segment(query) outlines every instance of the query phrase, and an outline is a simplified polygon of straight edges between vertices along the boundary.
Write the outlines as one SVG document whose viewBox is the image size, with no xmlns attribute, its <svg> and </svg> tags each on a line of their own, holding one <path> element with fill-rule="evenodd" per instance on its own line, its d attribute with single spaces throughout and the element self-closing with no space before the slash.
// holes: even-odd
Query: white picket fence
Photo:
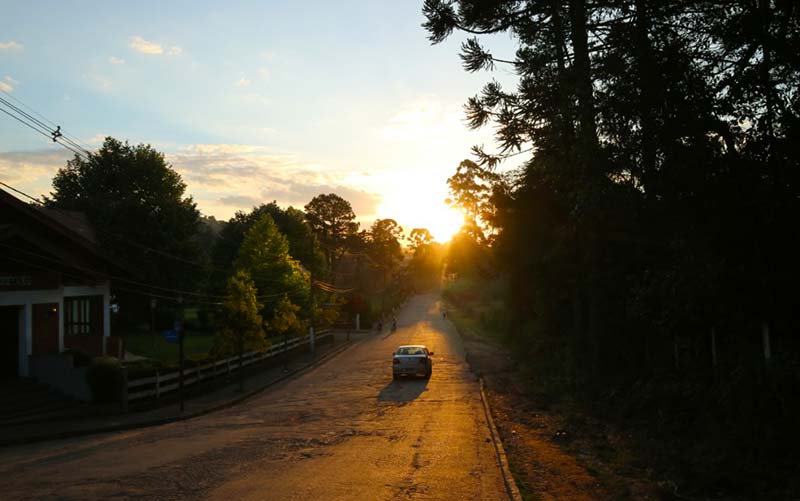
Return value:
<svg viewBox="0 0 800 501">
<path fill-rule="evenodd" d="M 127 387 L 127 397 L 129 402 L 153 397 L 157 399 L 166 394 L 179 389 L 179 373 L 176 369 L 164 374 L 158 372 L 153 376 L 128 380 Z M 184 386 L 194 385 L 200 382 L 233 373 L 239 369 L 239 355 L 231 357 L 184 370 Z M 274 344 L 267 350 L 263 352 L 249 352 L 244 354 L 242 358 L 242 367 L 250 365 L 281 354 L 302 345 L 308 345 L 311 337 L 307 336 L 293 339 L 287 342 L 285 348 L 283 342 Z M 315 343 L 333 335 L 331 331 L 320 331 L 315 337 Z"/>
</svg>

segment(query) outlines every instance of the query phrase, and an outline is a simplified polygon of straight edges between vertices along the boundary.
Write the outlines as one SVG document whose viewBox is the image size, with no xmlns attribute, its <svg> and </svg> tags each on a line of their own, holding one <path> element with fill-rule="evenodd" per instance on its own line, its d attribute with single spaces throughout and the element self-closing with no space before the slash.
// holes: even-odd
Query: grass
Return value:
<svg viewBox="0 0 800 501">
<path fill-rule="evenodd" d="M 125 349 L 133 354 L 157 360 L 166 365 L 178 365 L 179 343 L 168 343 L 161 333 L 137 333 L 124 336 Z M 206 358 L 212 347 L 214 339 L 213 334 L 188 331 L 184 336 L 184 354 L 187 359 L 198 360 Z"/>
</svg>

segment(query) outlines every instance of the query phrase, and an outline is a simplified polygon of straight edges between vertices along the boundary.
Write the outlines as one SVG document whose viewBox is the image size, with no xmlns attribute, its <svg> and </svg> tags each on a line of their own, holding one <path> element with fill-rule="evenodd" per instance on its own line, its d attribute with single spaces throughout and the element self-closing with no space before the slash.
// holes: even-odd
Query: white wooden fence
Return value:
<svg viewBox="0 0 800 501">
<path fill-rule="evenodd" d="M 153 397 L 157 399 L 166 394 L 179 389 L 179 372 L 173 369 L 167 373 L 156 372 L 155 376 L 144 377 L 128 380 L 127 387 L 127 397 L 129 402 Z M 239 370 L 239 355 L 231 357 L 184 370 L 184 386 L 189 386 L 200 382 L 229 374 Z M 264 352 L 249 352 L 244 354 L 242 358 L 242 367 L 247 366 L 281 354 L 300 346 L 310 344 L 310 335 L 289 340 L 284 348 L 284 342 L 274 344 Z M 333 334 L 329 331 L 320 331 L 315 337 L 315 343 Z"/>
</svg>

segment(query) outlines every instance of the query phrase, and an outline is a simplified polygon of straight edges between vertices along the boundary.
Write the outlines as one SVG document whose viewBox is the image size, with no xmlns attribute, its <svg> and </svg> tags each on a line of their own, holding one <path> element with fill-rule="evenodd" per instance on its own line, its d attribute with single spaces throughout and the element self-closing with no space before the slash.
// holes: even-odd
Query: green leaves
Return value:
<svg viewBox="0 0 800 501">
<path fill-rule="evenodd" d="M 216 337 L 212 352 L 215 356 L 222 357 L 231 355 L 238 352 L 241 343 L 244 351 L 263 351 L 268 346 L 263 328 L 263 320 L 259 312 L 262 306 L 257 299 L 257 290 L 254 282 L 246 271 L 239 269 L 228 281 L 226 289 L 226 298 L 223 304 L 223 325 Z"/>
<path fill-rule="evenodd" d="M 356 217 L 349 202 L 335 194 L 331 193 L 315 196 L 305 207 L 306 219 L 312 230 L 319 240 L 327 256 L 328 264 L 331 268 L 341 258 L 351 239 L 356 236 L 359 224 L 355 221 Z"/>
<path fill-rule="evenodd" d="M 274 296 L 287 294 L 304 304 L 308 301 L 310 283 L 308 274 L 297 261 L 289 255 L 289 247 L 287 238 L 279 230 L 269 214 L 263 214 L 246 232 L 234 264 L 236 270 L 244 270 L 251 276 L 260 296 Z M 267 318 L 271 318 L 275 309 L 274 301 L 265 303 L 261 313 Z"/>
</svg>

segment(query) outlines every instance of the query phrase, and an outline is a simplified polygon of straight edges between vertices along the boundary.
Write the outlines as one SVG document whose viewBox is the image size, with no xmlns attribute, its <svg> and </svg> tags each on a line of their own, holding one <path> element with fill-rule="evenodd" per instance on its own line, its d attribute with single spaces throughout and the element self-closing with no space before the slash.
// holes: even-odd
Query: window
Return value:
<svg viewBox="0 0 800 501">
<path fill-rule="evenodd" d="M 84 297 L 72 297 L 64 298 L 64 315 L 65 335 L 82 335 L 101 334 L 103 319 L 102 312 L 102 296 L 86 296 Z"/>
</svg>

